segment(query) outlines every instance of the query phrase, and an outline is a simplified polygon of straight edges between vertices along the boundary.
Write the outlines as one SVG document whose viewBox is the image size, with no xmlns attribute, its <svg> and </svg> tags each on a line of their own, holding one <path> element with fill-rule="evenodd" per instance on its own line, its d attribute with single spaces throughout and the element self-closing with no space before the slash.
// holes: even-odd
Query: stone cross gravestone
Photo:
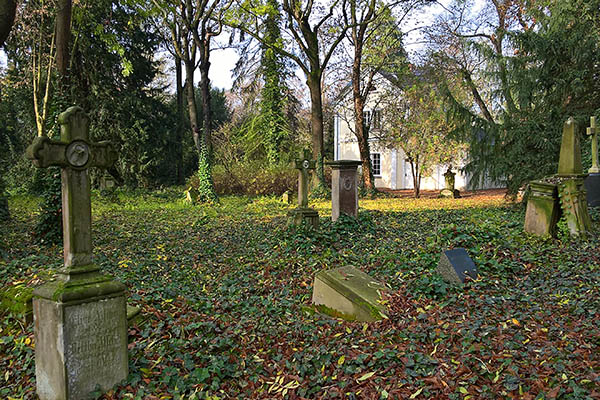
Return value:
<svg viewBox="0 0 600 400">
<path fill-rule="evenodd" d="M 442 277 L 447 282 L 458 285 L 462 285 L 468 276 L 473 279 L 477 279 L 477 270 L 474 263 L 464 248 L 455 248 L 457 249 L 447 250 L 443 252 L 436 270 Z"/>
<path fill-rule="evenodd" d="M 89 138 L 89 118 L 80 107 L 71 107 L 59 116 L 61 131 L 61 141 L 53 141 L 46 137 L 37 137 L 27 150 L 27 156 L 37 167 L 61 166 L 64 248 L 64 267 L 59 270 L 55 278 L 34 290 L 33 299 L 36 380 L 38 397 L 43 400 L 92 398 L 90 393 L 100 388 L 104 392 L 128 376 L 127 347 L 127 327 L 125 293 L 125 286 L 100 273 L 92 258 L 90 181 L 88 171 L 90 167 L 108 168 L 117 160 L 117 154 L 108 142 L 92 143 Z"/>
<path fill-rule="evenodd" d="M 318 211 L 308 207 L 308 197 L 309 175 L 309 171 L 316 169 L 316 161 L 311 159 L 311 155 L 309 150 L 305 149 L 303 153 L 303 159 L 295 159 L 295 168 L 299 170 L 298 187 L 298 208 L 290 212 L 291 222 L 297 225 L 302 224 L 303 221 L 317 229 L 319 222 Z"/>
<path fill-rule="evenodd" d="M 597 135 L 598 131 L 596 126 L 595 117 L 590 117 L 590 127 L 588 127 L 586 132 L 591 138 L 592 167 L 588 170 L 589 174 L 584 181 L 584 185 L 587 193 L 586 196 L 588 206 L 593 207 L 600 207 L 600 169 L 598 161 L 598 140 Z"/>
<path fill-rule="evenodd" d="M 352 217 L 357 217 L 358 213 L 358 198 L 357 175 L 357 167 L 361 165 L 361 161 L 351 160 L 337 160 L 326 164 L 332 167 L 332 221 L 336 221 L 342 213 Z"/>
<path fill-rule="evenodd" d="M 331 316 L 348 320 L 368 321 L 375 321 L 386 317 L 386 308 L 382 303 L 382 295 L 387 289 L 384 285 L 376 281 L 365 273 L 353 267 L 347 266 L 331 270 L 325 270 L 316 274 L 314 282 L 312 302 L 320 312 Z"/>
</svg>

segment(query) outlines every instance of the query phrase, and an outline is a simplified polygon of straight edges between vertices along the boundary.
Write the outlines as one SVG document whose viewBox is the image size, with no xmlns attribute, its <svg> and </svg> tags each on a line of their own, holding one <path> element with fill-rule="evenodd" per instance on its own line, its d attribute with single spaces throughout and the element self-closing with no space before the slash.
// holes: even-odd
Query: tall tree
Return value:
<svg viewBox="0 0 600 400">
<path fill-rule="evenodd" d="M 309 89 L 311 105 L 311 133 L 313 157 L 317 160 L 317 173 L 312 185 L 325 188 L 323 168 L 324 146 L 323 96 L 322 87 L 323 75 L 337 47 L 343 39 L 348 28 L 344 23 L 347 0 L 334 0 L 322 13 L 312 0 L 282 0 L 282 8 L 288 33 L 295 44 L 298 51 L 285 46 L 286 41 L 276 45 L 267 42 L 261 34 L 261 29 L 267 16 L 264 10 L 263 4 L 257 4 L 249 0 L 238 3 L 241 14 L 229 21 L 232 26 L 244 32 L 276 52 L 294 61 L 303 72 L 306 78 L 306 83 Z"/>
<path fill-rule="evenodd" d="M 179 1 L 163 0 L 154 0 L 155 8 L 163 17 L 164 23 L 168 25 L 172 34 L 171 44 L 174 51 L 182 61 L 184 65 L 186 77 L 185 89 L 189 119 L 191 127 L 193 139 L 198 152 L 199 164 L 198 170 L 200 201 L 212 201 L 217 199 L 212 180 L 212 146 L 211 142 L 212 114 L 210 96 L 210 82 L 209 78 L 211 46 L 213 38 L 219 35 L 223 31 L 222 16 L 232 3 L 221 0 L 183 0 Z M 194 87 L 194 72 L 200 70 L 200 87 L 203 114 L 201 120 L 197 114 L 197 108 Z M 202 131 L 199 127 L 202 120 Z"/>
</svg>

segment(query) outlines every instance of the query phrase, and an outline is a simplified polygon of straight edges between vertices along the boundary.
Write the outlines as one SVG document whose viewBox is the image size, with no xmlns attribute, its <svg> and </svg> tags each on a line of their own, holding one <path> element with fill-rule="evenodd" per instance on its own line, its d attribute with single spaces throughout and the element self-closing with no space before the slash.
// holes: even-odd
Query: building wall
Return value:
<svg viewBox="0 0 600 400">
<path fill-rule="evenodd" d="M 376 140 L 370 141 L 371 149 L 371 153 L 380 153 L 381 157 L 381 175 L 375 177 L 375 186 L 379 188 L 402 189 L 413 189 L 412 173 L 410 165 L 406 160 L 404 152 L 400 149 L 391 149 L 379 146 Z M 357 140 L 344 119 L 336 115 L 334 128 L 335 148 L 335 159 L 360 160 L 358 145 Z M 421 182 L 421 190 L 442 190 L 445 186 L 445 180 L 443 174 L 447 171 L 447 166 L 443 165 L 435 166 L 428 176 L 423 176 Z M 469 182 L 469 178 L 458 169 L 462 167 L 462 164 L 452 169 L 456 172 L 455 181 L 455 188 L 461 190 L 465 190 Z M 499 187 L 487 181 L 483 188 Z"/>
</svg>

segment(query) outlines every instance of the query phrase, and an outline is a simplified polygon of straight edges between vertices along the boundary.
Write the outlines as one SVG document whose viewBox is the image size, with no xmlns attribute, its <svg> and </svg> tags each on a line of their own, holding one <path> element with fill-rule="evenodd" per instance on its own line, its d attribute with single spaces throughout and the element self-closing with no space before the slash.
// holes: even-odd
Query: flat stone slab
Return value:
<svg viewBox="0 0 600 400">
<path fill-rule="evenodd" d="M 331 316 L 344 319 L 371 322 L 386 318 L 387 309 L 382 303 L 382 293 L 388 290 L 385 286 L 365 273 L 351 266 L 346 266 L 331 270 L 325 270 L 316 274 L 314 282 L 312 302 L 319 311 Z"/>
<path fill-rule="evenodd" d="M 477 279 L 477 270 L 474 263 L 464 248 L 455 248 L 457 249 L 447 250 L 442 253 L 438 266 L 436 270 L 443 278 L 447 282 L 458 285 L 462 285 L 468 276 L 474 279 Z"/>
</svg>

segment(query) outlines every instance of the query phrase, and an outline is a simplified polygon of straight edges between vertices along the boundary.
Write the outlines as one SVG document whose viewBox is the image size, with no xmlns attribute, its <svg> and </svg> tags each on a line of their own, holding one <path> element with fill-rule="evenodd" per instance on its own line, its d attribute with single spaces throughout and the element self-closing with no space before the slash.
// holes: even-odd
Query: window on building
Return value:
<svg viewBox="0 0 600 400">
<path fill-rule="evenodd" d="M 381 125 L 382 115 L 381 110 L 374 110 L 373 113 L 373 115 L 371 123 L 371 127 L 374 129 L 381 129 Z"/>
<path fill-rule="evenodd" d="M 371 111 L 364 111 L 363 114 L 363 122 L 366 127 L 370 126 L 371 120 Z"/>
<path fill-rule="evenodd" d="M 371 153 L 370 157 L 371 159 L 372 171 L 374 176 L 381 176 L 381 154 L 379 153 Z"/>
</svg>

